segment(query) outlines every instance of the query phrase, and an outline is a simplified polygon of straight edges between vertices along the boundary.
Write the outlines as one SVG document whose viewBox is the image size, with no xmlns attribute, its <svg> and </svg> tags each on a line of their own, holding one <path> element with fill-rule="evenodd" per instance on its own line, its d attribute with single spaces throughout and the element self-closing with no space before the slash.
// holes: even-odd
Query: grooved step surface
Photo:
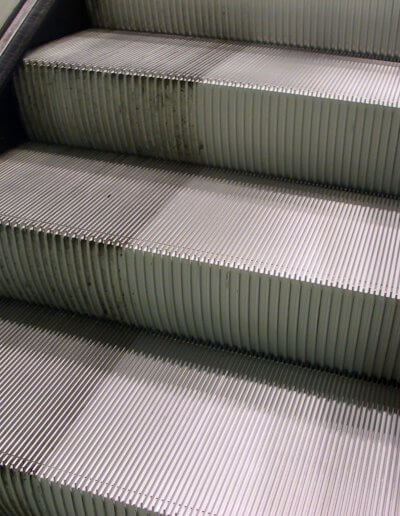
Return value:
<svg viewBox="0 0 400 516">
<path fill-rule="evenodd" d="M 126 156 L 31 144 L 3 155 L 0 159 L 0 294 L 121 320 L 138 325 L 303 362 L 390 379 L 400 379 L 400 201 L 232 173 L 226 171 Z"/>
<path fill-rule="evenodd" d="M 192 344 L 186 341 L 141 332 L 131 328 L 0 300 L 0 389 L 2 430 L 0 436 L 0 509 L 7 514 L 57 515 L 118 514 L 215 515 L 308 515 L 312 514 L 397 515 L 400 511 L 400 398 L 399 389 Z"/>
<path fill-rule="evenodd" d="M 400 191 L 400 147 L 398 138 L 400 127 L 400 64 L 253 44 L 135 33 L 90 30 L 67 37 L 32 51 L 26 56 L 16 79 L 22 114 L 30 136 L 36 140 L 162 157 L 325 183 L 398 195 Z"/>
<path fill-rule="evenodd" d="M 86 0 L 93 23 L 97 26 L 106 28 L 212 37 L 224 39 L 245 40 L 359 53 L 398 58 L 400 54 L 400 33 L 399 29 L 400 3 L 396 0 L 244 0 Z"/>
</svg>

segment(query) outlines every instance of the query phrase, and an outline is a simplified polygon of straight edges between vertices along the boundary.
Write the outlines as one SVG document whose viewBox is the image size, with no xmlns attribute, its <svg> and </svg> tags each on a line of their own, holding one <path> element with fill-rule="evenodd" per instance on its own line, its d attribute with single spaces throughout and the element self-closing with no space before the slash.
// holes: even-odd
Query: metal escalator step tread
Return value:
<svg viewBox="0 0 400 516">
<path fill-rule="evenodd" d="M 154 514 L 179 515 L 332 514 L 398 515 L 400 510 L 400 397 L 398 388 L 354 379 L 194 344 L 186 341 L 139 331 L 129 327 L 42 308 L 0 300 L 0 389 L 2 430 L 0 434 L 0 508 L 5 514 L 134 515 Z"/>
<path fill-rule="evenodd" d="M 400 195 L 400 146 L 398 136 L 400 128 L 400 64 L 254 44 L 137 33 L 89 30 L 50 43 L 28 53 L 16 77 L 16 83 L 22 115 L 30 137 L 43 142 L 64 144 L 186 161 L 395 195 Z"/>
<path fill-rule="evenodd" d="M 0 156 L 0 295 L 66 308 L 71 310 L 125 321 L 131 324 L 324 367 L 400 381 L 400 201 L 392 199 L 239 174 L 229 171 L 142 158 L 34 144 L 29 144 Z"/>
</svg>

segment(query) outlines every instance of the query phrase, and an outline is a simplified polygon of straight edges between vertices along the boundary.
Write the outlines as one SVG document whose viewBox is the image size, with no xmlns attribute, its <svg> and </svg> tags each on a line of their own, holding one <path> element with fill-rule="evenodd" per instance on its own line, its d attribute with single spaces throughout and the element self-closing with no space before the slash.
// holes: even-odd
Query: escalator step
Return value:
<svg viewBox="0 0 400 516">
<path fill-rule="evenodd" d="M 135 325 L 313 365 L 391 380 L 400 381 L 400 200 L 270 179 L 223 170 L 63 147 L 29 144 L 0 156 L 0 295 L 17 298 L 126 322 Z"/>
<path fill-rule="evenodd" d="M 3 514 L 56 516 L 117 515 L 257 515 L 272 514 L 306 516 L 313 514 L 398 515 L 400 511 L 400 390 L 396 388 L 198 345 L 185 341 L 139 331 L 129 327 L 47 309 L 0 300 L 0 361 L 0 406 L 2 426 L 0 434 L 0 510 Z"/>
<path fill-rule="evenodd" d="M 161 35 L 91 30 L 75 34 L 33 50 L 25 58 L 16 78 L 21 112 L 31 139 L 40 141 L 179 160 L 394 195 L 400 195 L 400 63 L 394 63 L 254 44 Z"/>
</svg>

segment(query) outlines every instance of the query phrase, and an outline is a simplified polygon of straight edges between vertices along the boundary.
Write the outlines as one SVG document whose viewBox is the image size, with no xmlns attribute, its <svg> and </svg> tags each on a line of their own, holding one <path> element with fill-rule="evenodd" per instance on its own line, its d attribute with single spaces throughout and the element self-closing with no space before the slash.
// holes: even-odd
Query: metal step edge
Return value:
<svg viewBox="0 0 400 516">
<path fill-rule="evenodd" d="M 0 225 L 0 237 L 2 245 L 2 261 L 0 269 L 0 295 L 63 308 L 77 312 L 119 320 L 134 325 L 176 334 L 222 345 L 336 370 L 399 381 L 400 377 L 400 300 L 370 294 L 236 269 L 148 252 L 129 249 L 71 238 L 61 238 L 39 232 L 5 228 Z"/>
</svg>

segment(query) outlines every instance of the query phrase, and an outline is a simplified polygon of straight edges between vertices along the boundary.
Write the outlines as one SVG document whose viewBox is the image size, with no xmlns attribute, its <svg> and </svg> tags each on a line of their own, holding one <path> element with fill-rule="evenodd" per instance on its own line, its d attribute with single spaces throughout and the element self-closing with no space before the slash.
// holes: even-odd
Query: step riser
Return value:
<svg viewBox="0 0 400 516">
<path fill-rule="evenodd" d="M 396 0 L 365 1 L 355 0 L 314 0 L 305 2 L 300 0 L 272 0 L 267 1 L 251 0 L 165 0 L 87 0 L 90 14 L 94 25 L 105 28 L 166 33 L 264 42 L 330 50 L 347 51 L 358 53 L 398 58 L 400 54 L 400 34 L 398 28 L 398 20 L 400 16 L 400 6 Z"/>
<path fill-rule="evenodd" d="M 21 109 L 30 137 L 36 140 L 187 161 L 315 182 L 395 195 L 400 195 L 400 149 L 398 138 L 400 127 L 400 108 L 304 96 L 300 95 L 180 80 L 139 77 L 132 75 L 27 65 L 18 74 L 16 82 Z"/>
<path fill-rule="evenodd" d="M 57 516 L 61 514 L 71 516 L 85 516 L 89 514 L 96 514 L 96 516 L 107 516 L 112 513 L 121 516 L 150 516 L 152 512 L 125 506 L 125 505 L 108 499 L 65 486 L 61 486 L 55 482 L 29 474 L 21 473 L 16 463 L 15 468 L 4 468 L 0 470 L 0 509 L 5 514 L 45 514 L 49 516 Z M 32 464 L 32 468 L 36 468 L 38 464 Z"/>
<path fill-rule="evenodd" d="M 2 249 L 0 261 L 0 295 L 51 305 L 83 313 L 119 320 L 136 325 L 301 362 L 391 380 L 400 380 L 400 300 L 279 277 L 186 259 L 110 245 L 102 244 L 2 226 L 0 234 Z"/>
</svg>

